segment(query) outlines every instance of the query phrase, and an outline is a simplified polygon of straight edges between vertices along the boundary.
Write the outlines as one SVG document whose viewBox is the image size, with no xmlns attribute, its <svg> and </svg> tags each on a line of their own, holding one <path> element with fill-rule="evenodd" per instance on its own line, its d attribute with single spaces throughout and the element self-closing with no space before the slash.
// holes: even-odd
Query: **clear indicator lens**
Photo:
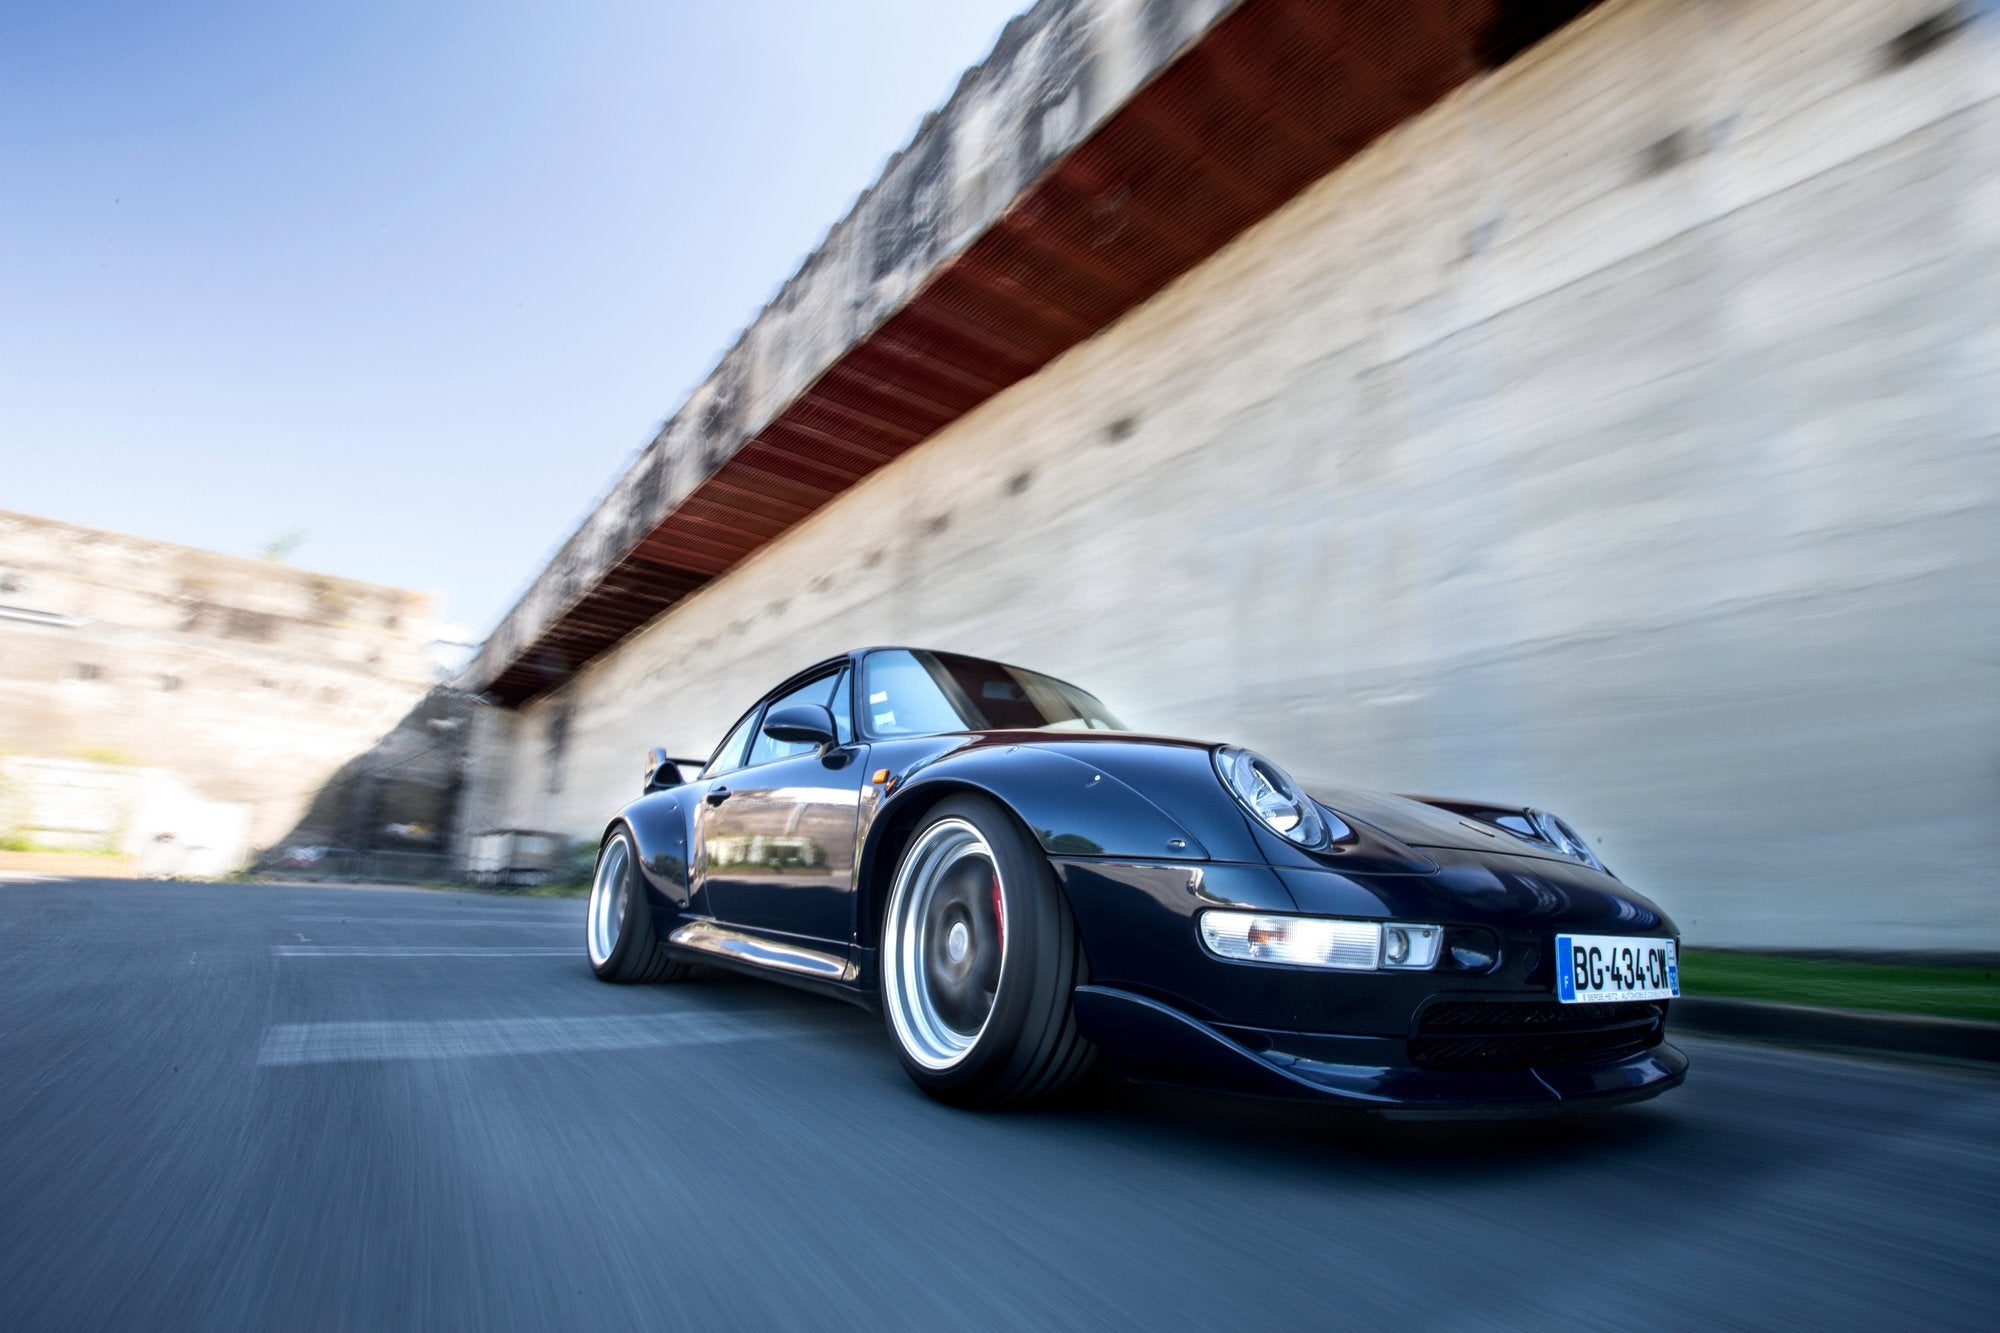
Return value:
<svg viewBox="0 0 2000 1333">
<path fill-rule="evenodd" d="M 1380 946 L 1380 926 L 1372 923 L 1211 911 L 1201 917 L 1202 936 L 1211 950 L 1226 958 L 1352 970 L 1372 970 L 1377 964 Z"/>
</svg>

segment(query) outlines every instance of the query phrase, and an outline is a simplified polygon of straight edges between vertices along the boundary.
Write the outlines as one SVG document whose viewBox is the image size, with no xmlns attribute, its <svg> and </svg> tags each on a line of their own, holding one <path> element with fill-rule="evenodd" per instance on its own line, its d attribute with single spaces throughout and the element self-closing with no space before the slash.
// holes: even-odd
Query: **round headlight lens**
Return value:
<svg viewBox="0 0 2000 1333">
<path fill-rule="evenodd" d="M 1311 848 L 1323 847 L 1329 840 L 1329 822 L 1288 773 L 1267 758 L 1241 748 L 1221 747 L 1213 753 L 1218 776 L 1242 805 L 1265 826 L 1300 847 Z"/>
<path fill-rule="evenodd" d="M 1583 838 L 1564 821 L 1550 812 L 1538 810 L 1531 812 L 1531 817 L 1540 836 L 1564 854 L 1600 870 L 1604 869 L 1602 863 Z"/>
</svg>

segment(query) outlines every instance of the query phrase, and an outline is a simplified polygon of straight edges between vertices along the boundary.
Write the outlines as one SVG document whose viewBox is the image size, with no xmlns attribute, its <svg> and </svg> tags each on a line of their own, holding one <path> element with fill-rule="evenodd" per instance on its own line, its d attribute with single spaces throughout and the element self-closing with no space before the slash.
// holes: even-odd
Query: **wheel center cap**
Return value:
<svg viewBox="0 0 2000 1333">
<path fill-rule="evenodd" d="M 961 921 L 953 924 L 948 933 L 946 943 L 946 952 L 951 962 L 955 963 L 962 962 L 969 950 L 970 942 L 969 932 L 965 923 Z"/>
</svg>

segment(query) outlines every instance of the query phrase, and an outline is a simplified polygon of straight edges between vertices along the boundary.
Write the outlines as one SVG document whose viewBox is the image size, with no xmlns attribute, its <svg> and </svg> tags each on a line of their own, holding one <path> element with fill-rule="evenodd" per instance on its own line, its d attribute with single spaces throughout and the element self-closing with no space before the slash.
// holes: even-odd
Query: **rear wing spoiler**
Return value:
<svg viewBox="0 0 2000 1333">
<path fill-rule="evenodd" d="M 698 774 L 708 761 L 704 758 L 669 756 L 663 748 L 655 747 L 648 752 L 644 776 L 644 790 L 648 793 L 681 785 L 692 779 L 686 775 L 691 771 Z"/>
</svg>

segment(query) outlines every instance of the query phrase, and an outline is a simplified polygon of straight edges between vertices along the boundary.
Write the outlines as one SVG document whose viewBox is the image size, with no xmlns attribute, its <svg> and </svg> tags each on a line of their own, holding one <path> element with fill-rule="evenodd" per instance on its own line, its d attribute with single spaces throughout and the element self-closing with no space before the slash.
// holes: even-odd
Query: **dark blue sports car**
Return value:
<svg viewBox="0 0 2000 1333">
<path fill-rule="evenodd" d="M 927 1093 L 958 1104 L 997 1105 L 1046 1099 L 1068 1089 L 1101 1059 L 1138 1076 L 1297 1098 L 1390 1115 L 1515 1115 L 1606 1106 L 1651 1097 L 1683 1081 L 1687 1060 L 1663 1039 L 1670 1000 L 1678 996 L 1677 930 L 1663 912 L 1620 882 L 1562 819 L 1528 807 L 1328 789 L 1309 794 L 1271 759 L 1236 747 L 1129 733 L 1089 692 L 1032 671 L 947 652 L 875 647 L 827 660 L 790 677 L 748 709 L 707 761 L 649 758 L 645 792 L 608 825 L 587 910 L 588 960 L 607 982 L 672 981 L 707 963 L 786 981 L 880 1009 L 907 1072 Z"/>
</svg>

